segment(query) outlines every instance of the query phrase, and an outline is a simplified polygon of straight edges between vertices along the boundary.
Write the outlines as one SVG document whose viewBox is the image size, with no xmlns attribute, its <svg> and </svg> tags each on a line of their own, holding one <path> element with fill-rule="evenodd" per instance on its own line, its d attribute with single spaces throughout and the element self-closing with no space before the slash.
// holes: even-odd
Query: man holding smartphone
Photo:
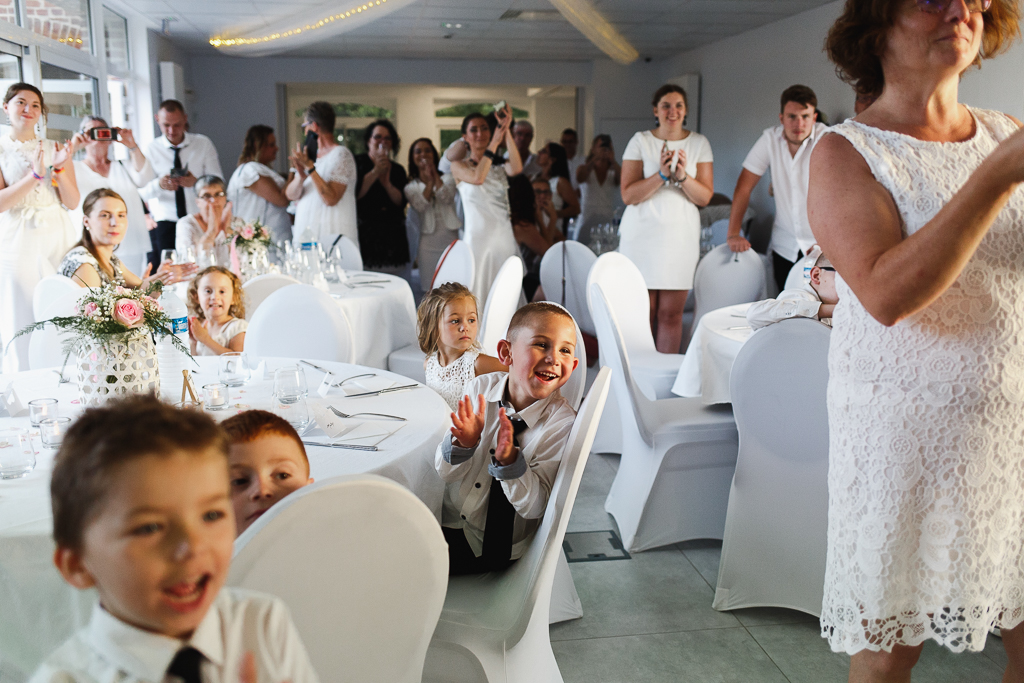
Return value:
<svg viewBox="0 0 1024 683">
<path fill-rule="evenodd" d="M 155 118 L 163 134 L 148 146 L 146 154 L 157 177 L 140 190 L 158 226 L 149 233 L 153 251 L 148 256 L 155 269 L 159 266 L 160 250 L 175 248 L 175 229 L 177 221 L 184 216 L 199 212 L 194 188 L 197 178 L 208 175 L 224 178 L 214 144 L 205 136 L 187 132 L 188 118 L 182 104 L 176 100 L 165 100 L 160 106 Z"/>
</svg>

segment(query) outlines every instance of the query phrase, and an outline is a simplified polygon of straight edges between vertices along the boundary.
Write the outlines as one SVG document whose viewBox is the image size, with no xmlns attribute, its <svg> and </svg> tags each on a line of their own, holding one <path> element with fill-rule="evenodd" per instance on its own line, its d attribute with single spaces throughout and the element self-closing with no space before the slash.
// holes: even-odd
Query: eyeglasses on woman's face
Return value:
<svg viewBox="0 0 1024 683">
<path fill-rule="evenodd" d="M 197 198 L 206 201 L 212 201 L 226 197 L 226 191 L 220 191 L 218 192 L 205 192 L 197 195 Z"/>
<path fill-rule="evenodd" d="M 936 14 L 945 13 L 953 2 L 958 0 L 916 0 L 917 7 L 922 11 L 927 13 Z M 991 6 L 992 0 L 965 0 L 966 6 L 969 12 L 976 13 L 988 11 Z"/>
</svg>

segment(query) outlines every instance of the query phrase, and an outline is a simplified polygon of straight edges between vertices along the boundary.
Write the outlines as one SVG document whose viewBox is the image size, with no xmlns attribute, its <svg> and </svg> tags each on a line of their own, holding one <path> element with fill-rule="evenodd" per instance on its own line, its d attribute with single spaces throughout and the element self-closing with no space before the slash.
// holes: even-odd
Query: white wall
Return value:
<svg viewBox="0 0 1024 683">
<path fill-rule="evenodd" d="M 779 98 L 785 87 L 799 83 L 810 86 L 818 95 L 820 109 L 833 124 L 853 115 L 853 90 L 836 76 L 834 67 L 823 52 L 823 43 L 828 30 L 841 11 L 844 2 L 838 1 L 668 59 L 661 66 L 663 79 L 683 73 L 699 72 L 701 76 L 701 132 L 709 138 L 715 158 L 715 190 L 731 197 L 745 156 L 764 128 L 778 124 Z M 1019 117 L 1024 116 L 1024 48 L 1018 43 L 1010 52 L 986 63 L 981 70 L 969 70 L 961 85 L 961 101 L 977 106 L 998 109 Z M 768 182 L 762 181 L 754 192 L 751 205 L 759 215 L 758 224 L 770 224 L 775 205 L 767 192 Z"/>
</svg>

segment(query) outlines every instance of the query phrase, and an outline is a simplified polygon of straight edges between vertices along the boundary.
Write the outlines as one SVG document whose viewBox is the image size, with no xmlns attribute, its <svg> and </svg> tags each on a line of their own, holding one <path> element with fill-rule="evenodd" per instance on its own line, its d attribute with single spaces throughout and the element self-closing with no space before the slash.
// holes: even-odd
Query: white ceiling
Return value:
<svg viewBox="0 0 1024 683">
<path fill-rule="evenodd" d="M 374 22 L 321 43 L 283 54 L 310 57 L 379 57 L 412 58 L 593 60 L 604 55 L 564 19 L 530 21 L 498 19 L 508 10 L 553 10 L 547 0 L 420 0 Z M 641 57 L 664 58 L 825 4 L 832 0 L 593 0 L 596 7 L 640 52 Z M 157 23 L 171 17 L 169 38 L 191 51 L 214 52 L 207 42 L 209 37 L 233 28 L 258 28 L 298 12 L 324 5 L 327 15 L 333 3 L 316 0 L 132 0 L 131 6 Z M 461 30 L 441 27 L 443 22 L 463 23 Z"/>
</svg>

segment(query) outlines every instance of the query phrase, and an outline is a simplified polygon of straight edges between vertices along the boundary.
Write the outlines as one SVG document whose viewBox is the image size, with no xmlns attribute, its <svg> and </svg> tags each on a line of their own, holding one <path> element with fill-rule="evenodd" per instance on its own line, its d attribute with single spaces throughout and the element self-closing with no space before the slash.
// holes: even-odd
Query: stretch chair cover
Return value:
<svg viewBox="0 0 1024 683">
<path fill-rule="evenodd" d="M 248 327 L 245 342 L 245 351 L 255 357 L 276 357 L 316 359 L 352 363 L 354 347 L 350 325 L 338 305 L 329 295 L 310 285 L 296 284 L 284 287 L 271 294 L 258 309 Z"/>
<path fill-rule="evenodd" d="M 439 259 L 437 269 L 431 281 L 431 289 L 447 282 L 457 282 L 472 290 L 475 273 L 475 266 L 473 254 L 468 245 L 462 240 L 455 240 L 444 251 Z M 482 306 L 485 302 L 478 302 L 478 306 Z"/>
<path fill-rule="evenodd" d="M 414 343 L 397 349 L 388 355 L 388 370 L 416 381 L 422 384 L 426 383 L 424 363 L 425 355 L 420 349 L 418 345 Z"/>
<path fill-rule="evenodd" d="M 511 319 L 520 306 L 524 268 L 522 260 L 519 256 L 510 256 L 502 265 L 491 285 L 480 321 L 479 334 L 478 338 L 484 354 L 497 356 L 497 343 L 505 338 Z"/>
<path fill-rule="evenodd" d="M 552 652 L 549 635 L 549 609 L 552 585 L 565 532 L 609 388 L 609 371 L 602 368 L 581 407 L 566 444 L 541 525 L 525 554 L 504 572 L 450 578 L 445 605 L 427 655 L 424 681 L 495 683 L 559 683 L 563 680 Z"/>
<path fill-rule="evenodd" d="M 65 354 L 63 350 L 63 342 L 69 333 L 63 332 L 48 324 L 43 329 L 33 331 L 30 336 L 29 353 L 29 369 L 59 368 L 65 365 Z M 37 320 L 48 320 L 54 317 L 72 316 L 76 314 L 77 302 L 89 291 L 72 283 L 73 289 L 64 292 L 51 300 L 48 306 L 44 307 Z M 69 368 L 63 373 L 66 378 L 74 374 L 75 358 L 69 358 Z"/>
<path fill-rule="evenodd" d="M 828 501 L 827 482 L 829 437 L 826 398 L 830 328 L 814 320 L 796 318 L 773 324 L 753 335 L 738 354 L 731 374 L 731 390 L 740 446 L 730 495 L 714 607 L 723 610 L 760 606 L 778 606 L 820 616 L 825 572 Z"/>
<path fill-rule="evenodd" d="M 588 334 L 597 337 L 586 299 L 586 284 L 589 273 L 598 257 L 586 246 L 576 241 L 560 241 L 545 252 L 540 265 L 540 280 L 547 300 L 561 304 L 572 314 L 581 329 Z M 563 302 L 563 276 L 565 281 Z"/>
<path fill-rule="evenodd" d="M 393 481 L 374 475 L 356 475 L 328 479 L 298 490 L 271 508 L 237 539 L 227 585 L 275 594 L 284 600 L 321 681 L 366 681 L 420 683 L 428 644 L 444 602 L 448 571 L 447 546 L 433 513 L 409 491 Z"/>
<path fill-rule="evenodd" d="M 300 284 L 298 280 L 286 275 L 274 273 L 268 273 L 248 280 L 243 285 L 243 291 L 245 299 L 245 319 L 250 322 L 256 310 L 266 299 L 271 294 L 283 287 L 294 284 Z"/>
<path fill-rule="evenodd" d="M 619 405 L 623 431 L 622 458 L 605 505 L 605 510 L 615 518 L 625 547 L 631 551 L 640 551 L 696 538 L 722 538 L 729 491 L 737 454 L 737 433 L 729 406 L 705 406 L 699 398 L 679 398 L 651 400 L 639 389 L 633 377 L 617 314 L 607 303 L 606 291 L 600 282 L 591 282 L 591 305 L 602 346 L 609 351 L 602 356 L 612 368 L 614 390 L 621 398 Z"/>
<path fill-rule="evenodd" d="M 695 299 L 694 330 L 703 315 L 709 311 L 737 304 L 751 302 L 764 298 L 766 279 L 764 267 L 757 253 L 752 250 L 741 252 L 733 252 L 726 243 L 716 247 L 706 254 L 698 264 L 694 278 L 694 295 Z"/>
<path fill-rule="evenodd" d="M 333 254 L 337 254 L 339 258 L 341 267 L 343 270 L 351 272 L 358 272 L 363 270 L 363 262 L 360 249 L 351 239 L 341 234 L 331 248 Z"/>
<path fill-rule="evenodd" d="M 36 285 L 33 291 L 33 312 L 35 321 L 45 320 L 53 316 L 45 315 L 46 311 L 53 303 L 71 293 L 76 293 L 80 297 L 85 295 L 87 291 L 74 280 L 59 274 L 44 276 Z"/>
</svg>

